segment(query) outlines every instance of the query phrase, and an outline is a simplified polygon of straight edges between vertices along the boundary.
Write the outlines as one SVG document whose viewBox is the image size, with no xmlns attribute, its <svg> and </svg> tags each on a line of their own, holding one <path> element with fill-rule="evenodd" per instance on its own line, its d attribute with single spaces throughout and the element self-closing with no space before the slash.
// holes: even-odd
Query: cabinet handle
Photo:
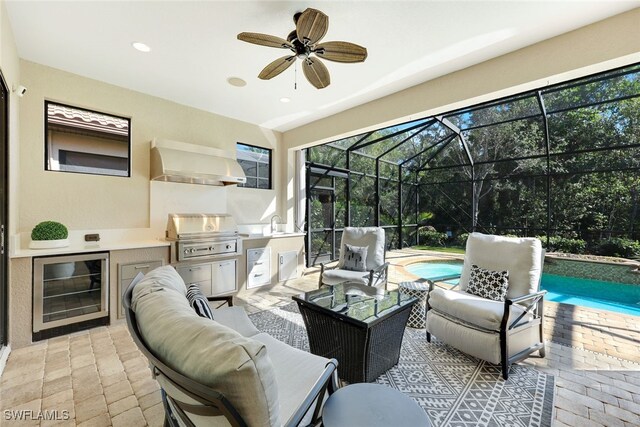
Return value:
<svg viewBox="0 0 640 427">
<path fill-rule="evenodd" d="M 203 267 L 192 267 L 188 270 L 190 271 L 199 270 Z"/>
<path fill-rule="evenodd" d="M 253 263 L 256 265 L 261 265 L 264 263 L 261 261 Z"/>
<path fill-rule="evenodd" d="M 263 273 L 256 273 L 255 272 L 254 277 L 258 277 L 263 275 Z"/>
<path fill-rule="evenodd" d="M 284 257 L 280 256 L 280 264 L 283 264 L 283 258 Z"/>
<path fill-rule="evenodd" d="M 134 266 L 134 269 L 138 270 L 141 269 L 145 269 L 150 267 L 150 265 L 142 265 L 138 266 Z"/>
</svg>

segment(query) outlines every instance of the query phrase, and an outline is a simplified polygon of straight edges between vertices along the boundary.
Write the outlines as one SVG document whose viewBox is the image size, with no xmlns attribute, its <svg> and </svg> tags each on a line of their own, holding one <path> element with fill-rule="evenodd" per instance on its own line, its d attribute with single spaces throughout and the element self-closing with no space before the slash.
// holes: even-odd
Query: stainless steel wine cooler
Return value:
<svg viewBox="0 0 640 427">
<path fill-rule="evenodd" d="M 109 253 L 92 253 L 79 255 L 43 257 L 34 258 L 33 273 L 33 324 L 34 340 L 47 338 L 100 324 L 108 324 Z"/>
</svg>

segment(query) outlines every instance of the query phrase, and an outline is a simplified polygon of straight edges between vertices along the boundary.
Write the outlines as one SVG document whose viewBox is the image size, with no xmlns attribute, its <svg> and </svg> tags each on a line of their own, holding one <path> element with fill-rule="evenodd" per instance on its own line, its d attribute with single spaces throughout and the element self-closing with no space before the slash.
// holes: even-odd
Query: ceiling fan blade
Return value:
<svg viewBox="0 0 640 427">
<path fill-rule="evenodd" d="M 293 49 L 293 45 L 286 40 L 279 37 L 274 36 L 260 33 L 242 32 L 237 35 L 238 40 L 244 41 L 250 43 L 265 46 L 277 48 Z"/>
<path fill-rule="evenodd" d="M 311 8 L 307 8 L 299 17 L 296 24 L 296 31 L 298 40 L 309 45 L 313 45 L 323 38 L 328 29 L 329 20 L 328 16 L 318 10 Z"/>
<path fill-rule="evenodd" d="M 318 89 L 324 88 L 330 85 L 330 78 L 328 70 L 320 60 L 316 58 L 308 58 L 303 61 L 302 67 L 304 74 L 307 79 L 312 85 Z"/>
<path fill-rule="evenodd" d="M 287 56 L 277 59 L 266 66 L 260 73 L 258 77 L 263 80 L 268 80 L 278 75 L 284 71 L 291 66 L 295 60 L 297 56 L 293 55 L 291 56 Z"/>
<path fill-rule="evenodd" d="M 351 63 L 356 62 L 363 62 L 367 57 L 367 49 L 353 43 L 341 41 L 333 41 L 319 44 L 315 46 L 314 51 L 315 54 L 324 59 L 337 62 Z"/>
</svg>

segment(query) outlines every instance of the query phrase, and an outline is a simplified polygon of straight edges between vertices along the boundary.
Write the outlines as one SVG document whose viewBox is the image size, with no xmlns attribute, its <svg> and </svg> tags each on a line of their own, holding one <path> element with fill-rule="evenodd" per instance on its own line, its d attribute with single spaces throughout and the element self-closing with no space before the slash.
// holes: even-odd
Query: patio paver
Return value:
<svg viewBox="0 0 640 427">
<path fill-rule="evenodd" d="M 145 359 L 135 346 L 124 323 L 120 323 L 45 341 L 12 352 L 0 381 L 0 409 L 47 409 L 66 410 L 71 418 L 56 425 L 146 425 L 161 426 L 163 421 L 159 387 L 152 378 Z M 555 426 L 617 426 L 628 427 L 640 425 L 640 357 L 637 353 L 640 346 L 640 318 L 547 302 L 545 328 L 548 345 L 547 358 L 530 358 L 521 363 L 552 373 L 556 377 Z M 317 269 L 309 269 L 302 278 L 267 289 L 257 289 L 241 292 L 236 299 L 237 305 L 243 305 L 250 313 L 290 303 L 291 296 L 318 287 Z M 389 288 L 394 288 L 400 281 L 411 280 L 399 267 L 420 252 L 403 250 L 390 252 L 387 257 L 391 264 Z M 93 387 L 84 386 L 85 381 L 92 381 Z M 3 420 L 3 425 L 12 426 L 11 422 Z M 50 420 L 39 425 L 53 424 Z"/>
</svg>

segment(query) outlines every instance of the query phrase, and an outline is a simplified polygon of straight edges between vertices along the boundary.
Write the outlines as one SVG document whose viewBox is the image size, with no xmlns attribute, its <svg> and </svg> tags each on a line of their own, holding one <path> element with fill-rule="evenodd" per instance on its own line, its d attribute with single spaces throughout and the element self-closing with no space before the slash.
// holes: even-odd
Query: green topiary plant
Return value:
<svg viewBox="0 0 640 427">
<path fill-rule="evenodd" d="M 31 235 L 31 239 L 35 241 L 50 240 L 60 240 L 68 238 L 68 231 L 66 227 L 62 224 L 54 221 L 45 221 L 36 225 L 33 229 Z"/>
</svg>

